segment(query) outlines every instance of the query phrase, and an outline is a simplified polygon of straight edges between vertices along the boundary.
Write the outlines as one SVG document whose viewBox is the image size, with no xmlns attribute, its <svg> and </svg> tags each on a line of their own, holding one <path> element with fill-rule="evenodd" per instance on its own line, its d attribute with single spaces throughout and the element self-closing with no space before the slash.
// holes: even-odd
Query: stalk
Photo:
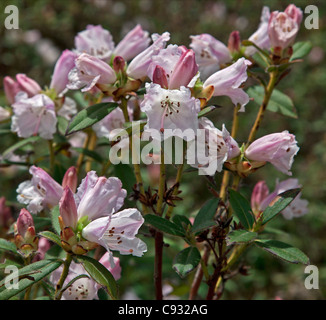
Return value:
<svg viewBox="0 0 326 320">
<path fill-rule="evenodd" d="M 65 279 L 66 280 L 69 270 L 70 265 L 72 261 L 72 255 L 68 253 L 67 254 L 65 262 L 64 260 L 63 270 L 59 280 L 56 286 L 55 296 L 54 294 L 55 301 L 56 300 L 60 300 L 62 296 L 62 290 Z"/>
</svg>

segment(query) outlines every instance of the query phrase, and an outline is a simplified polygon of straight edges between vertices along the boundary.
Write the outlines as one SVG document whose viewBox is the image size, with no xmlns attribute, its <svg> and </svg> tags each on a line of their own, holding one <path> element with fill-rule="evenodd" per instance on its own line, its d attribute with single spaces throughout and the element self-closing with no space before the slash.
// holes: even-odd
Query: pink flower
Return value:
<svg viewBox="0 0 326 320">
<path fill-rule="evenodd" d="M 254 43 L 259 47 L 262 49 L 270 49 L 270 40 L 268 34 L 268 27 L 270 16 L 270 9 L 266 6 L 264 6 L 262 10 L 261 18 L 260 19 L 260 23 L 257 30 L 250 36 L 248 40 L 252 41 Z M 246 48 L 245 53 L 246 55 L 250 56 L 257 52 L 256 48 L 252 46 Z"/>
<path fill-rule="evenodd" d="M 291 178 L 277 183 L 275 189 L 272 193 L 265 195 L 266 191 L 262 195 L 260 200 L 259 207 L 258 207 L 260 211 L 264 211 L 273 200 L 280 194 L 288 190 L 294 189 L 303 187 L 299 183 L 297 179 Z M 294 200 L 281 212 L 284 218 L 288 220 L 295 218 L 300 217 L 308 213 L 308 201 L 301 198 L 301 191 Z"/>
<path fill-rule="evenodd" d="M 229 96 L 235 106 L 240 103 L 241 107 L 240 111 L 244 111 L 244 107 L 249 101 L 249 97 L 246 92 L 239 87 L 247 80 L 247 66 L 251 64 L 249 61 L 244 58 L 240 58 L 235 63 L 230 66 L 218 71 L 212 75 L 204 82 L 203 87 L 214 86 L 214 91 L 213 96 Z"/>
<path fill-rule="evenodd" d="M 63 52 L 56 63 L 52 77 L 50 88 L 55 90 L 58 95 L 62 93 L 66 88 L 67 83 L 68 85 L 68 75 L 71 70 L 75 67 L 75 60 L 77 57 L 76 53 L 73 52 L 69 50 L 64 50 Z"/>
<path fill-rule="evenodd" d="M 28 77 L 24 74 L 17 74 L 16 77 L 16 81 L 9 77 L 5 77 L 3 82 L 4 84 L 4 88 L 7 100 L 11 104 L 15 103 L 15 98 L 18 93 L 22 91 L 26 93 L 28 97 L 32 97 L 36 95 L 41 92 L 41 88 L 36 81 Z"/>
<path fill-rule="evenodd" d="M 100 59 L 108 61 L 112 54 L 114 49 L 114 44 L 111 33 L 107 30 L 103 29 L 103 27 L 99 25 L 96 26 L 92 25 L 88 25 L 84 31 L 78 33 L 78 34 L 75 38 L 75 47 L 78 54 L 86 53 Z"/>
<path fill-rule="evenodd" d="M 143 51 L 149 46 L 150 40 L 148 32 L 144 31 L 140 25 L 137 25 L 135 28 L 128 32 L 126 36 L 121 40 L 114 50 L 113 55 L 120 56 L 124 58 L 124 60 L 128 61 L 135 57 Z"/>
<path fill-rule="evenodd" d="M 78 276 L 83 274 L 89 276 L 76 280 L 62 295 L 61 300 L 89 300 L 98 299 L 97 293 L 101 286 L 91 278 L 81 264 L 72 261 L 70 266 L 68 275 L 64 283 L 64 287 L 72 280 Z M 113 269 L 108 263 L 108 255 L 104 254 L 102 258 L 98 261 L 101 263 L 108 269 L 117 281 L 120 277 L 121 271 L 120 262 L 119 258 L 114 257 L 114 261 L 116 266 Z M 54 286 L 57 284 L 60 278 L 63 268 L 64 267 L 60 267 L 51 274 L 50 280 Z"/>
<path fill-rule="evenodd" d="M 57 121 L 54 102 L 47 96 L 43 94 L 38 94 L 29 99 L 26 93 L 20 93 L 17 97 L 16 102 L 12 105 L 14 113 L 12 120 L 12 125 L 11 129 L 13 132 L 17 132 L 18 136 L 26 138 L 37 135 L 45 139 L 49 140 L 53 138 L 53 135 L 56 131 L 56 127 Z"/>
<path fill-rule="evenodd" d="M 132 60 L 128 66 L 127 71 L 128 76 L 134 79 L 141 79 L 147 76 L 148 69 L 152 61 L 152 57 L 158 53 L 162 49 L 165 47 L 166 43 L 170 38 L 170 33 L 166 32 L 161 35 L 155 34 L 152 35 L 153 44 L 139 54 Z"/>
<path fill-rule="evenodd" d="M 33 262 L 39 261 L 44 259 L 45 257 L 46 252 L 50 249 L 51 245 L 50 241 L 43 237 L 42 236 L 39 240 L 38 245 L 38 249 L 35 256 L 34 255 Z"/>
<path fill-rule="evenodd" d="M 196 60 L 199 66 L 199 70 L 201 74 L 201 78 L 205 79 L 215 72 L 220 69 L 220 65 L 227 63 L 231 61 L 231 56 L 229 50 L 226 45 L 209 34 L 200 34 L 202 35 L 191 36 L 192 43 L 191 41 L 190 47 L 194 50 L 196 56 Z"/>
<path fill-rule="evenodd" d="M 65 188 L 67 185 L 74 193 L 76 192 L 78 180 L 77 171 L 76 167 L 72 166 L 66 172 L 63 178 L 62 183 L 62 188 Z"/>
<path fill-rule="evenodd" d="M 299 150 L 295 136 L 291 134 L 287 131 L 282 131 L 284 132 L 278 133 L 270 134 L 256 140 L 247 148 L 245 152 L 245 156 L 250 162 L 254 161 L 263 162 L 269 162 L 273 165 L 280 171 L 291 176 L 292 174 L 290 170 L 293 163 L 293 159 Z"/>
<path fill-rule="evenodd" d="M 229 37 L 228 42 L 228 49 L 231 54 L 232 52 L 232 54 L 240 51 L 241 42 L 240 35 L 239 31 L 232 31 Z"/>
<path fill-rule="evenodd" d="M 152 57 L 152 62 L 148 71 L 148 75 L 151 80 L 155 83 L 160 84 L 162 88 L 169 89 L 178 89 L 182 86 L 187 87 L 190 82 L 198 71 L 198 67 L 195 59 L 195 55 L 193 51 L 185 48 L 174 45 L 169 45 L 166 49 L 162 49 L 157 55 Z"/>
<path fill-rule="evenodd" d="M 36 213 L 46 208 L 50 209 L 58 204 L 61 197 L 63 193 L 63 187 L 58 183 L 47 173 L 42 169 L 35 166 L 31 166 L 29 171 L 32 176 L 32 179 L 27 181 L 22 182 L 18 187 L 17 192 L 18 193 L 17 200 L 21 203 L 27 205 L 28 210 L 32 213 Z M 67 171 L 63 180 L 66 186 L 67 184 L 67 178 L 73 169 L 69 168 Z M 74 182 L 72 182 L 73 178 L 72 177 L 68 185 L 73 187 Z"/>
<path fill-rule="evenodd" d="M 81 89 L 82 93 L 90 90 L 97 84 L 107 85 L 112 84 L 116 81 L 116 75 L 113 69 L 105 62 L 100 59 L 85 53 L 82 53 L 75 61 L 75 67 L 70 72 L 68 76 L 69 82 L 67 85 L 67 88 L 73 90 Z"/>
<path fill-rule="evenodd" d="M 255 213 L 256 211 L 258 214 L 261 210 L 261 205 L 264 199 L 269 195 L 269 191 L 268 186 L 267 186 L 265 181 L 259 181 L 255 186 L 252 193 L 251 198 L 251 207 Z"/>
<path fill-rule="evenodd" d="M 293 5 L 289 7 L 283 12 L 273 11 L 269 19 L 268 32 L 272 48 L 281 48 L 282 50 L 294 44 L 294 42 L 297 35 L 302 18 L 302 13 L 300 9 Z"/>
<path fill-rule="evenodd" d="M 188 88 L 182 87 L 178 90 L 169 90 L 161 88 L 160 85 L 154 83 L 150 84 L 146 83 L 146 93 L 140 107 L 142 111 L 146 113 L 147 117 L 147 123 L 145 126 L 145 131 L 154 129 L 162 133 L 161 138 L 166 139 L 171 136 L 179 136 L 183 139 L 182 131 L 189 129 L 196 133 L 198 126 L 198 114 L 200 110 L 200 101 L 191 96 L 191 92 Z"/>
</svg>

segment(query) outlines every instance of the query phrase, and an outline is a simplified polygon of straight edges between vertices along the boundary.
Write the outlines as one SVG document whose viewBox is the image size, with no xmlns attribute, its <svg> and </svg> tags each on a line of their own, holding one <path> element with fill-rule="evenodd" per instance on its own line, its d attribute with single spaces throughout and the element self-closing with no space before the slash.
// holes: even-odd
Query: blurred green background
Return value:
<svg viewBox="0 0 326 320">
<path fill-rule="evenodd" d="M 190 35 L 209 33 L 226 44 L 231 31 L 239 29 L 242 39 L 248 38 L 258 27 L 262 6 L 267 5 L 273 10 L 283 10 L 291 2 L 304 9 L 309 4 L 317 5 L 319 12 L 319 30 L 306 30 L 303 23 L 297 41 L 312 41 L 313 49 L 303 62 L 294 66 L 289 76 L 277 88 L 292 98 L 299 115 L 299 119 L 290 119 L 274 113 L 267 112 L 258 136 L 287 129 L 296 135 L 300 149 L 293 166 L 293 177 L 298 178 L 303 187 L 303 198 L 309 200 L 309 213 L 304 217 L 287 221 L 280 216 L 271 226 L 285 232 L 277 235 L 277 239 L 290 243 L 304 251 L 311 258 L 311 263 L 319 268 L 319 290 L 307 290 L 304 286 L 304 266 L 286 264 L 255 248 L 248 251 L 243 258 L 251 268 L 248 276 L 238 276 L 228 282 L 225 291 L 224 299 L 273 299 L 277 296 L 283 299 L 323 299 L 326 294 L 326 169 L 326 97 L 325 93 L 326 75 L 325 51 L 326 45 L 326 1 L 258 1 L 164 0 L 82 0 L 60 0 L 6 1 L 1 0 L 0 8 L 0 105 L 6 105 L 2 87 L 2 78 L 7 75 L 13 76 L 17 73 L 25 73 L 43 86 L 49 84 L 54 64 L 62 50 L 74 48 L 74 36 L 80 31 L 84 30 L 87 24 L 100 24 L 111 32 L 117 44 L 124 34 L 138 23 L 151 33 L 171 32 L 171 43 L 190 45 Z M 153 256 L 150 249 L 143 259 L 122 258 L 123 276 L 120 281 L 121 291 L 129 297 L 138 297 L 142 299 L 153 299 L 152 268 Z M 175 212 L 190 216 L 195 213 L 210 195 L 206 187 L 206 180 L 195 173 L 189 173 L 184 176 L 182 191 L 183 202 Z M 171 267 L 173 257 L 184 245 L 167 238 L 170 247 L 165 250 L 164 276 L 167 286 L 176 295 L 186 299 L 192 274 L 185 280 L 181 280 Z M 254 184 L 264 178 L 272 191 L 277 178 L 283 180 L 289 178 L 274 169 L 271 165 L 267 165 L 242 183 L 242 191 L 249 197 Z M 14 175 L 7 171 L 0 171 L 0 196 L 5 195 L 10 201 L 15 201 L 15 190 L 19 182 L 29 177 L 27 171 L 16 180 L 11 179 Z M 246 107 L 246 112 L 240 116 L 239 142 L 245 141 L 258 108 L 255 103 L 251 102 Z M 229 100 L 222 100 L 224 108 L 215 111 L 211 118 L 219 129 L 223 123 L 230 129 L 233 109 Z M 5 18 L 4 7 L 10 4 L 16 5 L 19 9 L 19 30 L 5 30 L 3 23 Z M 201 298 L 205 297 L 207 289 L 204 283 L 200 289 Z M 1 135 L 0 153 L 7 143 Z"/>
</svg>

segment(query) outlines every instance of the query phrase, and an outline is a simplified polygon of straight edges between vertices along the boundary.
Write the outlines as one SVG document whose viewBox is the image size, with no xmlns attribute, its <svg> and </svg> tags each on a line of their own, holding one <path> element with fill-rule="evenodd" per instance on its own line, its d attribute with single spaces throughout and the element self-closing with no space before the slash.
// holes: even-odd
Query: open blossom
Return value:
<svg viewBox="0 0 326 320">
<path fill-rule="evenodd" d="M 280 194 L 288 190 L 294 189 L 303 187 L 299 183 L 297 179 L 292 178 L 276 183 L 275 190 L 271 193 L 269 193 L 266 183 L 264 187 L 264 181 L 260 182 L 255 186 L 254 190 L 258 191 L 262 186 L 264 190 L 260 192 L 259 199 L 259 202 L 256 194 L 255 196 L 253 191 L 252 200 L 256 198 L 256 208 L 258 211 L 262 211 L 266 209 L 270 203 L 272 203 L 275 198 Z M 302 194 L 301 191 L 292 202 L 281 212 L 284 218 L 288 220 L 295 218 L 300 217 L 308 213 L 308 201 L 300 198 Z"/>
<path fill-rule="evenodd" d="M 170 39 L 170 35 L 167 31 L 161 35 L 155 34 L 152 35 L 153 44 L 139 54 L 135 57 L 131 61 L 127 68 L 127 72 L 128 76 L 134 79 L 141 79 L 147 76 L 149 67 L 152 61 L 152 57 L 158 53 L 158 52 L 165 47 L 166 43 Z"/>
<path fill-rule="evenodd" d="M 27 209 L 32 213 L 37 213 L 46 208 L 50 209 L 58 204 L 61 197 L 63 193 L 63 187 L 58 183 L 46 172 L 42 169 L 35 166 L 31 166 L 29 170 L 30 174 L 32 175 L 32 179 L 23 182 L 18 186 L 17 193 L 18 193 L 17 200 L 21 203 L 27 205 Z M 73 191 L 76 184 L 77 175 L 75 167 L 70 167 L 66 172 L 63 179 L 63 186 L 69 186 Z"/>
<path fill-rule="evenodd" d="M 87 25 L 86 30 L 79 32 L 75 39 L 75 47 L 78 54 L 86 53 L 100 59 L 108 61 L 112 54 L 114 49 L 114 44 L 111 33 L 107 30 L 103 29 L 102 25 L 93 26 L 95 25 Z"/>
<path fill-rule="evenodd" d="M 240 154 L 237 142 L 229 134 L 224 125 L 222 131 L 216 128 L 212 122 L 207 117 L 201 117 L 199 120 L 199 128 L 197 138 L 197 159 L 191 159 L 191 154 L 187 152 L 187 162 L 192 166 L 200 169 L 203 174 L 208 175 L 214 175 L 216 171 L 221 172 L 225 161 L 232 159 Z M 196 149 L 191 149 L 196 141 L 193 141 L 189 144 L 188 151 L 193 150 L 194 153 Z"/>
<path fill-rule="evenodd" d="M 252 162 L 269 162 L 273 165 L 280 171 L 291 176 L 292 174 L 290 171 L 295 156 L 299 150 L 295 136 L 286 131 L 278 133 L 270 134 L 256 140 L 245 150 L 245 155 L 248 160 Z"/>
<path fill-rule="evenodd" d="M 122 189 L 121 181 L 117 178 L 113 177 L 108 178 L 102 177 L 98 177 L 94 171 L 90 171 L 79 186 L 77 193 L 73 196 L 70 189 L 66 187 L 60 202 L 59 208 L 61 217 L 65 227 L 70 227 L 73 232 L 76 232 L 76 226 L 82 223 L 86 226 L 80 231 L 83 238 L 93 243 L 96 243 L 106 248 L 110 255 L 111 266 L 115 266 L 111 250 L 116 250 L 123 254 L 131 254 L 137 256 L 142 256 L 147 249 L 146 244 L 136 237 L 138 230 L 144 221 L 140 212 L 136 209 L 127 209 L 117 212 L 123 205 L 126 194 L 126 190 Z"/>
<path fill-rule="evenodd" d="M 302 11 L 298 8 L 291 4 L 284 12 L 280 12 L 276 11 L 272 12 L 269 20 L 268 29 L 269 38 L 270 38 L 271 47 L 284 49 L 292 45 L 293 45 L 299 29 L 302 18 Z"/>
<path fill-rule="evenodd" d="M 81 264 L 73 262 L 72 260 L 67 277 L 63 285 L 64 287 L 72 280 L 78 276 L 84 274 L 88 276 L 83 278 L 77 279 L 68 289 L 64 291 L 62 295 L 61 300 L 89 300 L 98 299 L 97 293 L 101 286 L 90 277 L 87 272 Z M 102 264 L 108 269 L 117 281 L 121 276 L 121 271 L 120 262 L 119 258 L 115 257 L 114 256 L 114 260 L 116 267 L 112 268 L 108 262 L 110 260 L 107 253 L 98 261 Z M 57 284 L 63 270 L 62 266 L 57 269 L 51 274 L 50 281 L 55 285 Z"/>
<path fill-rule="evenodd" d="M 220 69 L 220 65 L 230 62 L 232 58 L 228 48 L 226 45 L 209 34 L 200 34 L 202 35 L 191 36 L 192 41 L 190 46 L 194 51 L 196 56 L 196 60 L 199 66 L 199 70 L 201 74 L 201 78 L 205 79 L 215 72 Z"/>
<path fill-rule="evenodd" d="M 248 79 L 247 72 L 247 66 L 252 63 L 244 58 L 240 58 L 233 64 L 213 74 L 204 82 L 203 87 L 214 86 L 214 91 L 213 96 L 228 96 L 232 101 L 234 105 L 240 104 L 241 106 L 240 111 L 244 111 L 244 107 L 249 101 L 249 97 L 247 93 L 239 87 Z"/>
<path fill-rule="evenodd" d="M 82 93 L 91 90 L 96 84 L 100 84 L 104 85 L 113 84 L 116 80 L 116 75 L 114 70 L 105 62 L 98 58 L 85 53 L 82 53 L 75 61 L 75 66 L 70 72 L 68 76 L 69 82 L 67 85 L 67 88 L 73 90 L 81 89 Z"/>
<path fill-rule="evenodd" d="M 76 53 L 73 52 L 69 50 L 64 50 L 59 58 L 56 63 L 52 77 L 51 83 L 50 84 L 50 88 L 55 90 L 58 95 L 65 91 L 66 90 L 66 86 L 68 83 L 68 75 L 71 70 L 75 67 L 75 60 L 77 57 Z"/>
<path fill-rule="evenodd" d="M 268 34 L 268 27 L 270 16 L 270 11 L 269 7 L 265 6 L 264 6 L 262 10 L 261 18 L 260 19 L 260 23 L 257 30 L 250 36 L 248 40 L 252 41 L 255 44 L 262 49 L 270 49 L 270 40 Z M 249 56 L 253 55 L 257 50 L 254 46 L 250 46 L 245 49 L 245 54 Z"/>
<path fill-rule="evenodd" d="M 28 77 L 24 74 L 17 74 L 16 77 L 16 81 L 10 77 L 5 77 L 3 81 L 5 94 L 7 99 L 10 104 L 14 104 L 16 95 L 20 92 L 24 92 L 26 93 L 28 97 L 32 97 L 37 94 L 41 92 L 41 88 L 36 81 Z"/>
<path fill-rule="evenodd" d="M 17 133 L 19 137 L 23 137 L 25 138 L 37 135 L 45 139 L 49 140 L 53 138 L 53 135 L 56 131 L 56 127 L 57 121 L 54 102 L 47 96 L 43 94 L 38 94 L 29 99 L 27 93 L 21 92 L 16 98 L 16 102 L 12 105 L 14 113 L 12 120 L 12 131 Z"/>
<path fill-rule="evenodd" d="M 148 73 L 149 78 L 155 83 L 158 83 L 162 87 L 166 89 L 178 89 L 182 86 L 187 87 L 190 82 L 198 71 L 198 67 L 195 59 L 195 55 L 193 51 L 176 45 L 170 45 L 165 49 L 160 50 L 159 53 L 152 58 L 152 62 L 149 68 Z"/>
<path fill-rule="evenodd" d="M 152 130 L 153 129 L 162 133 L 161 137 L 165 139 L 171 136 L 179 136 L 180 138 L 184 138 L 182 132 L 189 129 L 196 133 L 198 126 L 198 114 L 200 110 L 200 101 L 191 96 L 191 90 L 182 86 L 179 90 L 170 90 L 161 88 L 161 86 L 153 83 L 150 84 L 146 83 L 146 93 L 140 106 L 142 111 L 146 113 L 147 117 L 147 123 L 145 126 L 145 131 L 148 129 Z"/>
<path fill-rule="evenodd" d="M 139 24 L 137 26 L 127 33 L 127 34 L 119 43 L 115 48 L 113 54 L 116 56 L 121 56 L 124 60 L 128 61 L 132 59 L 143 51 L 148 47 L 150 42 L 149 34 L 146 30 L 145 32 Z"/>
</svg>

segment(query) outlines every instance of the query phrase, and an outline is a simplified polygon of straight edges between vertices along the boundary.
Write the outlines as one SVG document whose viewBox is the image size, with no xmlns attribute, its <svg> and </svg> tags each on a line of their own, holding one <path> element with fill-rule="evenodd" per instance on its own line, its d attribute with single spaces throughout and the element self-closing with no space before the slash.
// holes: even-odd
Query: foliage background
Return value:
<svg viewBox="0 0 326 320">
<path fill-rule="evenodd" d="M 43 85 L 49 84 L 54 64 L 61 51 L 67 48 L 72 50 L 76 33 L 85 29 L 87 24 L 100 24 L 111 32 L 117 44 L 124 34 L 138 23 L 151 33 L 171 32 L 171 43 L 190 45 L 190 35 L 209 33 L 226 44 L 231 31 L 239 29 L 242 39 L 248 38 L 258 27 L 262 5 L 268 5 L 273 10 L 284 10 L 290 1 L 267 1 L 155 0 L 68 0 L 20 0 L 1 0 L 0 8 L 0 87 L 4 76 L 8 75 L 13 77 L 16 73 L 25 73 Z M 286 264 L 254 248 L 248 251 L 243 258 L 251 267 L 248 276 L 237 276 L 227 283 L 224 299 L 273 299 L 277 296 L 283 299 L 323 299 L 326 294 L 326 241 L 325 237 L 326 215 L 326 169 L 326 98 L 325 94 L 326 72 L 325 54 L 326 42 L 325 24 L 326 20 L 326 1 L 291 1 L 303 9 L 309 4 L 315 4 L 319 10 L 319 30 L 305 30 L 303 23 L 297 41 L 311 40 L 314 48 L 303 63 L 295 65 L 289 76 L 277 88 L 292 97 L 300 119 L 291 119 L 269 112 L 265 117 L 258 136 L 284 130 L 295 133 L 301 150 L 294 161 L 293 175 L 304 186 L 303 197 L 309 200 L 310 213 L 299 219 L 287 221 L 280 217 L 272 225 L 284 233 L 277 235 L 278 239 L 292 244 L 303 250 L 311 258 L 311 264 L 318 266 L 320 275 L 319 290 L 306 290 L 304 286 L 304 266 Z M 122 257 L 123 277 L 119 282 L 124 298 L 153 299 L 152 267 L 153 256 L 150 249 L 143 259 Z M 182 191 L 183 202 L 175 212 L 189 216 L 193 215 L 210 195 L 206 187 L 206 180 L 195 173 L 189 173 L 184 176 Z M 171 268 L 173 257 L 183 246 L 171 238 L 166 238 L 171 247 L 165 249 L 164 271 L 167 287 L 174 291 L 170 294 L 186 298 L 188 293 L 188 288 L 185 284 L 190 283 L 192 276 L 182 281 Z M 15 202 L 15 190 L 19 183 L 30 176 L 24 168 L 17 172 L 11 169 L 0 169 L 0 194 Z M 270 164 L 243 182 L 242 191 L 249 197 L 255 183 L 261 179 L 267 179 L 270 190 L 274 188 L 276 179 L 284 180 L 288 178 L 275 170 Z M 246 108 L 246 113 L 240 115 L 239 143 L 246 138 L 258 107 L 252 101 Z M 229 100 L 220 100 L 216 102 L 224 107 L 214 112 L 212 118 L 218 128 L 224 123 L 230 128 L 233 109 Z M 4 30 L 4 7 L 10 4 L 16 5 L 19 9 L 20 17 L 20 30 Z M 0 154 L 12 141 L 13 137 L 0 136 Z M 0 91 L 0 105 L 6 104 L 1 86 Z M 199 290 L 203 298 L 206 293 L 206 287 L 204 283 Z"/>
</svg>

